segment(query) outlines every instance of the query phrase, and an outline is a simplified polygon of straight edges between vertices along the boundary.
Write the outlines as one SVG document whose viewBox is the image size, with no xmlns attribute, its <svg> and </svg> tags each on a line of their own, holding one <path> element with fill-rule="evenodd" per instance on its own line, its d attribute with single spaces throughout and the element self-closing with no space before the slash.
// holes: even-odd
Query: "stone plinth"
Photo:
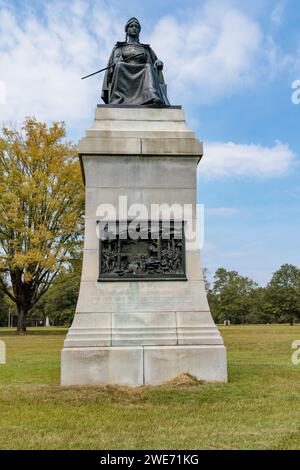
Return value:
<svg viewBox="0 0 300 470">
<path fill-rule="evenodd" d="M 192 209 L 189 218 L 188 231 L 196 228 L 196 203 L 197 167 L 203 153 L 203 146 L 187 128 L 183 111 L 180 107 L 156 108 L 98 106 L 93 124 L 79 144 L 79 150 L 86 191 L 86 208 L 84 254 L 80 292 L 75 317 L 65 341 L 62 353 L 62 374 L 61 381 L 63 385 L 94 384 L 116 384 L 132 386 L 161 383 L 183 373 L 189 373 L 198 378 L 209 381 L 227 381 L 226 351 L 221 336 L 212 319 L 207 300 L 200 260 L 200 250 L 192 243 L 187 244 L 185 253 L 186 273 L 187 280 L 145 280 L 141 281 L 129 280 L 98 282 L 99 268 L 99 240 L 96 232 L 100 204 L 110 204 L 114 206 L 119 218 L 120 202 L 126 195 L 128 207 L 134 204 L 141 204 L 150 212 L 152 203 L 161 205 L 160 218 L 164 218 L 167 205 L 177 204 L 172 214 L 175 220 L 183 218 L 179 207 L 190 204 Z"/>
</svg>

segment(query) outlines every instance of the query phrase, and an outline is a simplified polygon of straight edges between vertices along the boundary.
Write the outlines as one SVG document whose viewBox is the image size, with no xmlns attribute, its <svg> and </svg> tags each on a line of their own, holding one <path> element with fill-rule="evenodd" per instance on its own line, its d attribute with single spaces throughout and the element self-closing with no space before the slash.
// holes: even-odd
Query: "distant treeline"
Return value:
<svg viewBox="0 0 300 470">
<path fill-rule="evenodd" d="M 237 271 L 229 271 L 223 268 L 217 270 L 211 284 L 208 282 L 205 269 L 205 280 L 210 308 L 215 321 L 220 324 L 227 320 L 232 324 L 261 323 L 293 323 L 300 320 L 300 269 L 294 265 L 286 264 L 273 274 L 270 281 L 266 287 L 260 287 L 253 279 L 241 276 Z M 80 283 L 80 262 L 70 273 L 60 275 L 30 314 L 27 320 L 28 325 L 33 325 L 45 324 L 47 316 L 51 325 L 62 326 L 70 326 L 74 315 Z M 10 311 L 15 327 L 17 319 L 15 307 L 0 292 L 0 326 L 8 326 L 8 314 Z"/>
<path fill-rule="evenodd" d="M 241 276 L 237 271 L 228 271 L 223 268 L 217 269 L 211 286 L 205 278 L 209 303 L 214 319 L 218 324 L 228 320 L 233 324 L 258 323 L 293 323 L 300 320 L 300 269 L 294 265 L 288 264 L 284 264 L 273 275 L 270 281 L 266 287 L 261 287 L 250 278 Z"/>
<path fill-rule="evenodd" d="M 26 322 L 28 326 L 34 326 L 45 325 L 47 317 L 49 319 L 51 326 L 69 326 L 74 316 L 79 290 L 80 280 L 80 269 L 58 276 L 51 287 L 34 308 L 30 311 Z M 8 326 L 10 312 L 11 326 L 17 326 L 17 311 L 15 305 L 0 293 L 0 326 Z"/>
</svg>

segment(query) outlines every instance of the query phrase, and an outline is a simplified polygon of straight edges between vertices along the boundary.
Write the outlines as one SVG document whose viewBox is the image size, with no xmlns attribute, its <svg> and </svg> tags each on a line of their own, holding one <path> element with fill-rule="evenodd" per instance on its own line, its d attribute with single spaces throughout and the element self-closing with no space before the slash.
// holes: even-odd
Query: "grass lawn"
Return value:
<svg viewBox="0 0 300 470">
<path fill-rule="evenodd" d="M 292 342 L 300 338 L 300 326 L 234 326 L 221 328 L 228 350 L 229 384 L 173 383 L 158 387 L 143 387 L 133 390 L 115 387 L 59 387 L 60 355 L 66 329 L 31 329 L 27 336 L 18 337 L 12 330 L 0 329 L 0 339 L 7 343 L 7 365 L 0 365 L 0 449 L 300 449 L 300 367 L 291 364 Z"/>
</svg>

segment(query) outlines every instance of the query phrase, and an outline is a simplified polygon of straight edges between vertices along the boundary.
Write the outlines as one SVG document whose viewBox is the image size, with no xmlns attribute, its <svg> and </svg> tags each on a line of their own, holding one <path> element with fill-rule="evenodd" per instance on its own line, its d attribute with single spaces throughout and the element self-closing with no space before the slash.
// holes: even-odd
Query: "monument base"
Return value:
<svg viewBox="0 0 300 470">
<path fill-rule="evenodd" d="M 82 348 L 63 349 L 62 354 L 62 385 L 98 385 L 117 384 L 121 386 L 137 387 L 143 385 L 158 385 L 168 381 L 181 374 L 189 374 L 200 380 L 212 382 L 227 382 L 226 349 L 221 345 L 211 345 L 193 346 L 162 346 Z"/>
<path fill-rule="evenodd" d="M 186 373 L 208 382 L 223 382 L 227 380 L 226 350 L 221 336 L 212 318 L 207 300 L 204 278 L 201 267 L 200 250 L 196 235 L 198 223 L 196 205 L 198 165 L 203 153 L 203 145 L 186 126 L 183 110 L 178 107 L 160 108 L 97 107 L 94 123 L 80 142 L 79 148 L 86 193 L 85 232 L 81 286 L 74 320 L 65 340 L 62 355 L 62 369 L 61 384 L 66 385 L 113 384 L 126 386 L 157 385 Z M 153 222 L 153 211 L 159 221 L 157 242 L 148 244 L 144 239 L 142 246 L 118 243 L 110 249 L 99 239 L 97 230 L 104 206 L 115 210 L 111 220 L 132 220 L 136 209 L 140 211 L 143 221 Z M 184 235 L 179 247 L 170 235 L 170 243 L 165 243 L 161 221 L 180 222 Z M 124 198 L 128 207 L 124 211 Z"/>
</svg>

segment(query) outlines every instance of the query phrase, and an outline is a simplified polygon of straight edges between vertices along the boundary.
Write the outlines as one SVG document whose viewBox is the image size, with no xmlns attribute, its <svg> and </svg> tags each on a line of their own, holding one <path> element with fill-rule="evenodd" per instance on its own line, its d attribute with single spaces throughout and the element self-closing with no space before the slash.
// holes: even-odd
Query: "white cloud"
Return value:
<svg viewBox="0 0 300 470">
<path fill-rule="evenodd" d="M 124 24 L 118 12 L 118 0 L 109 4 L 104 0 L 95 1 L 85 0 L 66 1 L 50 0 L 35 8 L 18 10 L 5 3 L 0 3 L 0 80 L 5 81 L 7 89 L 7 105 L 0 108 L 0 120 L 20 121 L 27 115 L 34 115 L 40 119 L 65 119 L 69 126 L 77 126 L 90 116 L 95 105 L 100 99 L 101 75 L 85 81 L 79 80 L 82 76 L 105 65 L 112 47 L 116 40 L 123 39 Z M 236 8 L 222 5 L 218 2 L 207 0 L 202 8 L 179 17 L 173 16 L 162 17 L 148 36 L 142 32 L 141 41 L 149 42 L 164 62 L 170 95 L 173 102 L 186 103 L 191 100 L 196 104 L 208 102 L 230 94 L 252 82 L 257 73 L 263 38 L 259 25 Z"/>
<path fill-rule="evenodd" d="M 278 141 L 273 147 L 265 147 L 260 145 L 250 144 L 243 144 L 215 142 L 207 143 L 204 149 L 204 156 L 199 166 L 199 174 L 207 178 L 248 177 L 272 177 L 281 176 L 287 173 L 294 163 L 295 159 L 295 155 L 288 145 Z"/>
<path fill-rule="evenodd" d="M 27 10 L 20 16 L 14 8 L 0 7 L 0 78 L 6 83 L 7 95 L 7 105 L 0 108 L 0 120 L 19 122 L 29 115 L 33 115 L 40 119 L 51 120 L 65 120 L 71 125 L 76 125 L 91 115 L 96 103 L 100 101 L 100 76 L 91 81 L 81 81 L 82 76 L 106 64 L 112 46 L 122 26 L 114 20 L 115 16 L 101 0 L 97 3 L 78 0 L 72 3 L 54 1 L 40 7 L 43 11 L 38 15 L 37 11 Z"/>
<path fill-rule="evenodd" d="M 94 107 L 100 100 L 100 91 L 103 74 L 84 81 L 80 80 L 81 76 L 91 73 L 106 64 L 110 52 L 115 41 L 124 39 L 124 20 L 119 13 L 121 1 L 89 0 L 31 2 L 31 8 L 27 8 L 28 3 L 17 9 L 0 0 L 0 79 L 6 83 L 7 103 L 0 108 L 0 121 L 22 121 L 26 115 L 35 115 L 38 119 L 53 120 L 65 120 L 74 133 L 82 133 L 87 121 L 91 121 Z M 148 37 L 143 28 L 141 40 L 149 43 L 165 63 L 165 74 L 172 103 L 186 104 L 192 103 L 196 105 L 210 102 L 235 93 L 253 82 L 264 73 L 268 63 L 276 63 L 273 51 L 268 58 L 269 45 L 257 22 L 236 7 L 213 0 L 206 0 L 202 7 L 192 11 L 185 10 L 183 15 L 163 16 L 151 31 L 148 26 Z"/>
<path fill-rule="evenodd" d="M 251 82 L 257 76 L 258 68 L 254 65 L 260 58 L 262 46 L 262 33 L 258 24 L 243 13 L 234 8 L 223 5 L 218 2 L 208 1 L 203 9 L 184 14 L 180 20 L 170 16 L 162 18 L 155 27 L 150 39 L 155 50 L 165 62 L 169 87 L 175 100 L 182 100 L 187 101 L 192 99 L 194 103 L 206 103 L 226 95 L 230 95 Z"/>
<path fill-rule="evenodd" d="M 6 101 L 6 86 L 5 81 L 4 83 L 1 79 L 0 81 L 0 105 L 5 105 Z"/>
</svg>

